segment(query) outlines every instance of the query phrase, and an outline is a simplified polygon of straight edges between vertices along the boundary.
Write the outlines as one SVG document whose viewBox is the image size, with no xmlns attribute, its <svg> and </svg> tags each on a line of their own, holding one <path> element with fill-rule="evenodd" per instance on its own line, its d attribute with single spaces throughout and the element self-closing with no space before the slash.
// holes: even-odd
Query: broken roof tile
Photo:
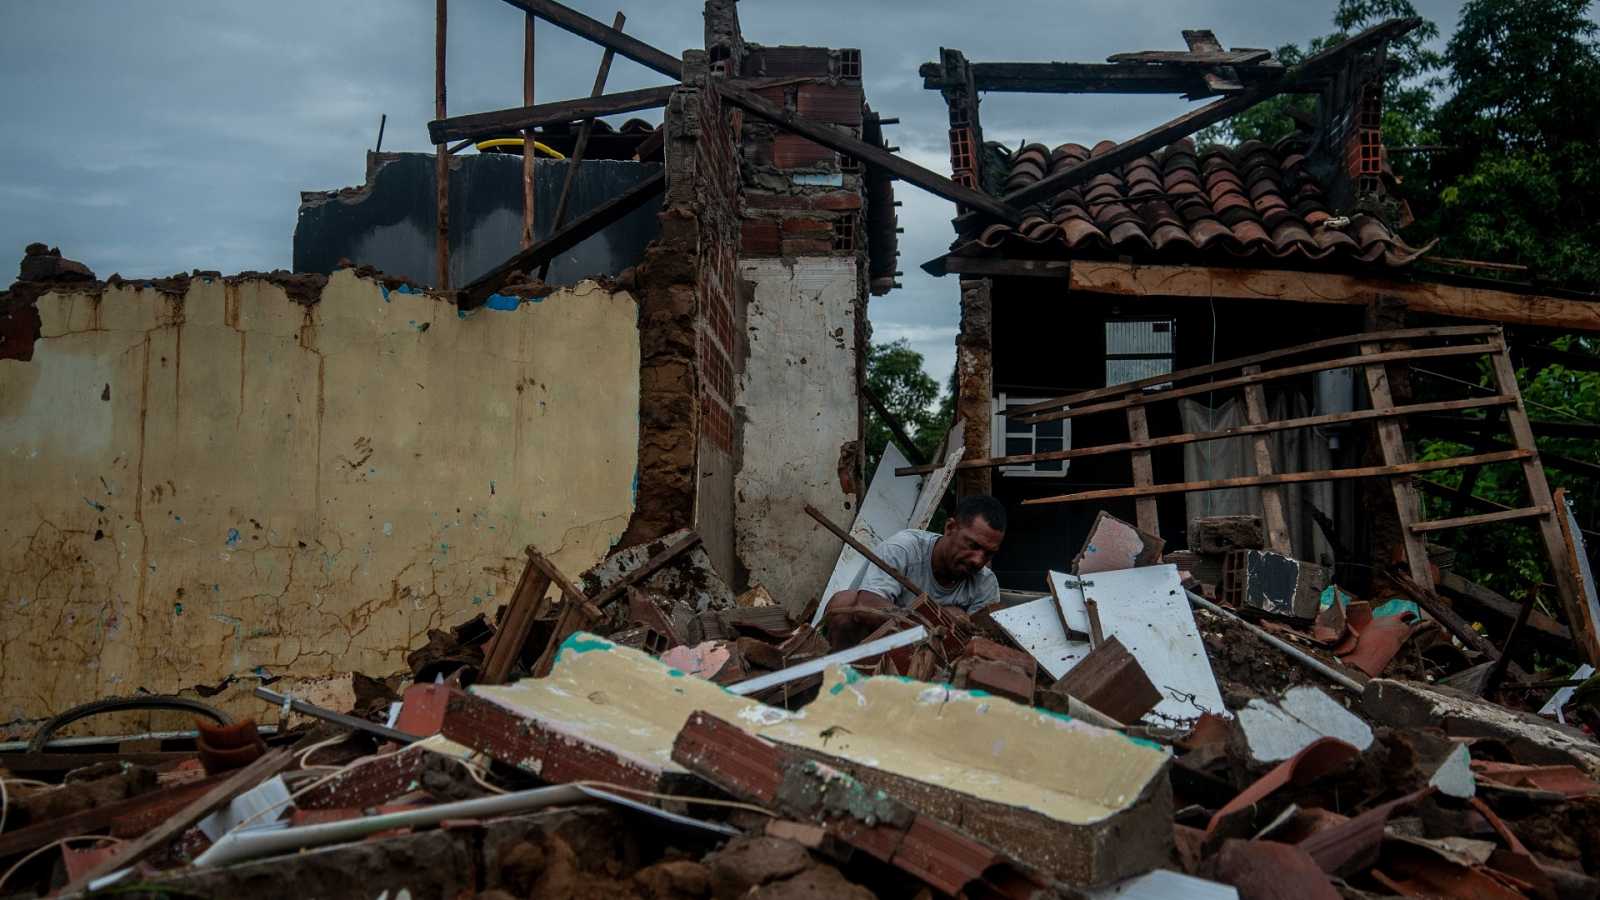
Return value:
<svg viewBox="0 0 1600 900">
<path fill-rule="evenodd" d="M 1116 254 L 1192 255 L 1197 252 L 1294 263 L 1327 260 L 1398 267 L 1408 264 L 1424 252 L 1406 244 L 1385 222 L 1366 214 L 1337 219 L 1326 209 L 1324 189 L 1307 170 L 1306 157 L 1283 141 L 1276 146 L 1249 140 L 1236 147 L 1210 146 L 1198 151 L 1190 140 L 1183 140 L 1062 192 L 1045 204 L 1044 215 L 1030 215 L 1020 226 L 992 225 L 955 252 L 974 256 L 1012 242 L 1069 256 Z M 1013 153 L 1003 184 L 1006 192 L 1021 189 L 1112 148 L 1114 142 L 1102 141 L 1091 150 L 1071 142 L 1051 149 L 1034 142 Z M 1048 227 L 1086 218 L 1096 226 Z M 1174 213 L 1187 224 L 1178 229 Z"/>
</svg>

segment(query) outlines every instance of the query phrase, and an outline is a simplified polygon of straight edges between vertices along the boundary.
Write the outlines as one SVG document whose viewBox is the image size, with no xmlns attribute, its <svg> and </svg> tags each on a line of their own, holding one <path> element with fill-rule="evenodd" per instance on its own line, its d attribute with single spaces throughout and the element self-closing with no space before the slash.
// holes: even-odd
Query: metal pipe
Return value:
<svg viewBox="0 0 1600 900">
<path fill-rule="evenodd" d="M 529 811 L 555 805 L 580 802 L 589 798 L 587 792 L 577 785 L 558 785 L 431 806 L 417 809 L 307 826 L 269 830 L 257 829 L 229 832 L 193 861 L 195 866 L 219 866 L 261 856 L 359 838 L 391 828 L 425 826 L 452 818 L 478 818 Z"/>
<path fill-rule="evenodd" d="M 331 711 L 300 700 L 288 694 L 280 694 L 264 687 L 257 687 L 253 692 L 256 697 L 306 715 L 356 730 L 363 731 L 406 745 L 422 740 L 421 736 L 414 735 L 359 718 Z"/>
<path fill-rule="evenodd" d="M 1319 659 L 1280 639 L 1234 613 L 1186 589 L 1185 593 L 1191 604 L 1232 620 L 1242 625 L 1257 637 L 1309 668 L 1338 684 L 1358 694 L 1364 692 L 1365 686 L 1354 678 L 1331 667 Z"/>
</svg>

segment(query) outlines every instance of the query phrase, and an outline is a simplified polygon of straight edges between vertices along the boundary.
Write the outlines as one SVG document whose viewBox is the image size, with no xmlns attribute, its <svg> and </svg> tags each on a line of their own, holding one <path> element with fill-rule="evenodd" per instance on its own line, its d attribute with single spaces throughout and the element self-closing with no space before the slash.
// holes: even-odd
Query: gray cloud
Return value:
<svg viewBox="0 0 1600 900">
<path fill-rule="evenodd" d="M 430 0 L 244 3 L 65 0 L 58 3 L 9 4 L 0 38 L 0 117 L 10 125 L 0 156 L 0 257 L 36 239 L 57 245 L 101 274 L 155 275 L 200 268 L 227 271 L 289 267 L 299 191 L 358 184 L 382 112 L 389 116 L 385 148 L 428 151 L 425 123 L 433 116 L 433 10 Z M 944 46 L 959 47 L 973 60 L 1098 60 L 1115 51 L 1181 47 L 1180 27 L 1212 27 L 1225 45 L 1274 47 L 1327 32 L 1334 3 L 1201 0 L 1146 2 L 1016 0 L 1005 4 L 745 0 L 739 8 L 746 37 L 761 43 L 860 47 L 872 107 L 903 122 L 889 133 L 902 152 L 936 171 L 947 171 L 944 106 L 937 93 L 923 90 L 916 69 Z M 901 183 L 904 288 L 871 303 L 877 338 L 907 337 L 942 384 L 953 363 L 952 335 L 958 321 L 955 280 L 929 278 L 916 267 L 949 246 L 951 205 Z M 983 106 L 986 137 L 1011 143 L 1125 138 L 1187 108 L 1178 98 L 990 95 Z M 454 0 L 449 31 L 449 107 L 455 114 L 516 105 L 521 101 L 522 16 L 495 0 Z M 588 93 L 601 50 L 546 23 L 538 24 L 537 96 L 554 100 Z M 628 8 L 627 31 L 672 53 L 703 44 L 700 1 L 666 0 Z M 657 74 L 620 59 L 611 71 L 610 90 L 624 90 L 663 83 Z M 1449 34 L 1459 3 L 1427 0 L 1418 5 Z M 608 23 L 616 6 L 586 0 L 572 5 Z"/>
</svg>

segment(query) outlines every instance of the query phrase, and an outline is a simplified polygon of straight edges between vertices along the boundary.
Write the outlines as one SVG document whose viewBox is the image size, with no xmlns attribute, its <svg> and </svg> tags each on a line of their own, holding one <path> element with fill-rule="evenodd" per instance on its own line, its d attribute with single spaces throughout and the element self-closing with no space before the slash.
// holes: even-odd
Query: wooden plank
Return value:
<svg viewBox="0 0 1600 900">
<path fill-rule="evenodd" d="M 547 21 L 560 28 L 601 45 L 628 59 L 676 80 L 682 79 L 682 64 L 680 59 L 620 31 L 552 0 L 503 0 L 511 5 Z"/>
<path fill-rule="evenodd" d="M 1492 370 L 1499 393 L 1517 393 L 1518 402 L 1506 409 L 1505 416 L 1516 447 L 1533 454 L 1522 463 L 1530 505 L 1551 507 L 1555 514 L 1539 519 L 1539 531 L 1551 565 L 1552 578 L 1575 639 L 1590 663 L 1600 665 L 1600 634 L 1595 633 L 1600 624 L 1592 614 L 1593 602 L 1587 602 L 1577 572 L 1571 562 L 1573 542 L 1581 543 L 1581 538 L 1568 534 L 1564 527 L 1567 510 L 1564 500 L 1558 504 L 1551 492 L 1537 452 L 1535 440 L 1517 383 L 1515 369 L 1507 353 L 1502 351 L 1491 356 Z"/>
<path fill-rule="evenodd" d="M 958 204 L 1015 225 L 1021 222 L 1022 216 L 1019 211 L 987 194 L 966 187 L 877 146 L 869 144 L 836 127 L 807 119 L 773 104 L 750 91 L 725 81 L 715 81 L 714 85 L 724 98 L 754 115 L 833 150 L 846 154 L 863 163 L 881 168 L 900 179 Z"/>
<path fill-rule="evenodd" d="M 1545 328 L 1570 332 L 1600 332 L 1600 302 L 1505 289 L 1386 278 L 1377 275 L 1189 266 L 1142 265 L 1118 262 L 1074 262 L 1071 267 L 1070 290 L 1113 295 L 1199 299 L 1265 300 L 1365 306 L 1375 294 L 1397 297 L 1413 312 Z"/>
<path fill-rule="evenodd" d="M 1433 583 L 1429 568 L 1425 542 L 1413 526 L 1421 517 L 1419 496 L 1409 477 L 1390 477 L 1390 487 L 1396 506 L 1411 577 L 1423 589 L 1432 591 Z M 1360 344 L 1361 355 L 1367 361 L 1363 368 L 1372 407 L 1376 409 L 1392 409 L 1394 405 L 1385 361 L 1379 359 L 1394 356 L 1393 352 L 1385 353 L 1376 341 Z M 1394 419 L 1382 419 L 1376 423 L 1382 456 L 1387 466 L 1394 467 L 1410 462 L 1399 421 Z M 1418 351 L 1401 352 L 1402 357 L 1414 359 L 1422 354 Z M 1504 345 L 1495 343 L 1503 351 Z"/>
<path fill-rule="evenodd" d="M 1227 51 L 1160 51 L 1154 50 L 1119 53 L 1107 57 L 1108 63 L 1157 63 L 1174 66 L 1183 66 L 1207 68 L 1221 66 L 1239 66 L 1262 62 L 1271 58 L 1272 51 L 1264 49 Z"/>
<path fill-rule="evenodd" d="M 974 90 L 986 92 L 1026 93 L 1205 94 L 1206 86 L 1200 72 L 1189 66 L 1133 63 L 1012 62 L 969 63 Z M 942 90 L 945 84 L 936 62 L 921 68 L 925 89 Z M 1280 79 L 1286 70 L 1279 66 L 1259 66 L 1244 73 L 1263 81 Z"/>
<path fill-rule="evenodd" d="M 1068 406 L 1075 406 L 1110 397 L 1123 396 L 1131 390 L 1156 387 L 1170 382 L 1174 384 L 1254 365 L 1333 348 L 1356 345 L 1369 340 L 1395 341 L 1430 338 L 1497 336 L 1502 332 L 1497 326 L 1451 326 L 1439 328 L 1421 328 L 1351 334 L 1246 356 L 1142 379 L 1117 386 L 1083 391 L 1015 408 L 1016 413 L 1025 414 Z"/>
<path fill-rule="evenodd" d="M 1259 425 L 1242 425 L 1210 432 L 1190 433 L 1160 437 L 1141 442 L 1132 441 L 1067 450 L 963 460 L 956 468 L 990 468 L 1052 460 L 1064 460 L 1144 449 L 1152 449 L 1264 433 L 1411 415 L 1415 413 L 1490 407 L 1515 402 L 1515 397 L 1498 395 L 1494 396 L 1396 406 L 1388 410 L 1362 410 L 1266 422 Z M 894 471 L 897 476 L 924 474 L 938 467 L 933 465 L 899 467 Z"/>
<path fill-rule="evenodd" d="M 1114 148 L 1003 196 L 1001 201 L 1010 207 L 1024 208 L 1086 181 L 1096 175 L 1115 170 L 1132 160 L 1251 108 L 1283 91 L 1287 86 L 1323 77 L 1355 53 L 1377 46 L 1410 31 L 1422 22 L 1420 18 L 1394 19 L 1374 26 L 1308 58 L 1301 64 L 1286 71 L 1281 81 L 1255 85 L 1236 95 L 1187 113 L 1119 144 Z"/>
<path fill-rule="evenodd" d="M 567 226 L 553 233 L 547 239 L 520 251 L 504 262 L 457 292 L 457 305 L 460 310 L 469 311 L 484 305 L 488 298 L 513 278 L 574 247 L 618 221 L 664 190 L 666 179 L 665 170 L 654 173 L 624 193 L 610 199 Z"/>
<path fill-rule="evenodd" d="M 238 795 L 282 771 L 293 761 L 292 749 L 277 748 L 270 750 L 249 765 L 235 772 L 144 835 L 121 845 L 115 854 L 90 867 L 61 890 L 63 896 L 81 892 L 92 882 L 114 871 L 136 864 L 151 853 L 161 848 Z"/>
<path fill-rule="evenodd" d="M 881 558 L 872 550 L 830 520 L 808 502 L 803 509 L 812 518 L 843 541 L 863 557 L 879 569 L 893 578 L 906 590 L 915 595 L 923 595 L 923 589 L 914 583 L 898 569 Z"/>
<path fill-rule="evenodd" d="M 1491 353 L 1499 343 L 1486 343 L 1389 351 L 1373 356 L 1352 356 L 1276 369 L 1169 390 L 1133 394 L 1122 399 L 1017 417 L 1028 424 L 1072 418 L 1095 413 L 1114 411 L 1136 406 L 1284 379 L 1317 372 L 1349 367 L 1369 362 L 1374 363 L 1463 356 L 1481 356 Z"/>
<path fill-rule="evenodd" d="M 1469 602 L 1489 610 L 1507 619 L 1515 619 L 1523 606 L 1489 589 L 1445 570 L 1438 581 L 1440 588 Z M 1564 625 L 1537 611 L 1530 616 L 1530 627 L 1551 638 L 1563 641 L 1571 641 L 1571 633 Z"/>
<path fill-rule="evenodd" d="M 1141 497 L 1135 501 L 1137 525 L 1139 529 L 1153 535 L 1160 535 L 1157 502 L 1154 497 Z M 1147 486 L 1154 483 L 1152 458 L 1149 449 L 1132 450 L 1131 459 L 1133 482 L 1136 486 Z M 1141 405 L 1127 409 L 1127 419 L 1130 443 L 1148 443 L 1150 439 L 1146 411 Z"/>
<path fill-rule="evenodd" d="M 537 568 L 530 557 L 489 648 L 480 674 L 479 683 L 488 684 L 504 683 L 527 641 L 536 619 L 544 606 L 544 598 L 551 584 L 549 577 Z"/>
<path fill-rule="evenodd" d="M 1386 573 L 1389 580 L 1414 601 L 1431 617 L 1465 645 L 1476 650 L 1492 660 L 1500 656 L 1498 649 L 1489 641 L 1475 630 L 1430 589 L 1423 586 L 1401 573 L 1393 571 Z"/>
<path fill-rule="evenodd" d="M 701 537 L 696 533 L 691 533 L 650 558 L 637 568 L 620 578 L 610 586 L 596 594 L 591 600 L 594 605 L 603 610 L 610 602 L 623 595 L 628 588 L 641 582 L 655 573 L 678 556 L 701 543 Z"/>
<path fill-rule="evenodd" d="M 1022 505 L 1031 505 L 1127 498 L 1140 496 L 1242 488 L 1273 484 L 1303 483 L 1373 477 L 1387 477 L 1462 467 L 1473 464 L 1522 460 L 1535 456 L 1530 451 L 1513 450 L 1439 460 L 1407 463 L 1395 466 L 1372 466 L 1298 473 L 1282 473 L 1269 476 L 1248 476 L 1215 480 L 1153 485 L 1147 489 L 1130 487 L 1096 490 L 1024 500 Z"/>
<path fill-rule="evenodd" d="M 1555 491 L 1553 499 L 1557 506 L 1556 514 L 1563 539 L 1564 556 L 1562 562 L 1567 577 L 1577 588 L 1575 601 L 1568 610 L 1568 623 L 1578 648 L 1592 665 L 1600 665 L 1600 601 L 1582 537 L 1576 526 L 1564 488 L 1559 488 Z"/>
<path fill-rule="evenodd" d="M 1503 510 L 1480 514 L 1457 516 L 1449 518 L 1414 522 L 1410 527 L 1415 534 L 1499 522 L 1546 516 L 1552 511 L 1552 507 L 1530 507 L 1524 508 Z"/>
<path fill-rule="evenodd" d="M 436 144 L 457 140 L 476 140 L 544 126 L 665 106 L 676 86 L 669 85 L 602 95 L 595 97 L 566 100 L 446 118 L 442 114 L 428 125 L 430 137 Z"/>
<path fill-rule="evenodd" d="M 227 777 L 226 772 L 200 781 L 173 786 L 36 823 L 0 834 L 0 859 L 27 852 L 64 837 L 94 833 L 109 827 L 115 822 L 167 804 L 181 798 L 185 802 L 198 798 Z M 19 773 L 25 770 L 12 769 Z"/>
<path fill-rule="evenodd" d="M 1025 260 L 985 257 L 959 257 L 946 255 L 923 265 L 923 269 L 936 277 L 952 273 L 973 276 L 1037 277 L 1066 279 L 1070 278 L 1072 263 L 1064 260 Z"/>
<path fill-rule="evenodd" d="M 1259 490 L 1263 513 L 1263 524 L 1266 534 L 1267 549 L 1288 556 L 1293 555 L 1286 518 L 1283 491 L 1281 485 L 1265 485 Z M 1264 391 L 1260 384 L 1250 384 L 1243 389 L 1247 424 L 1259 426 L 1268 422 Z M 1264 432 L 1252 436 L 1252 448 L 1255 471 L 1258 475 L 1274 475 L 1270 440 Z M 1262 370 L 1258 364 L 1242 369 L 1244 375 L 1258 375 Z"/>
</svg>

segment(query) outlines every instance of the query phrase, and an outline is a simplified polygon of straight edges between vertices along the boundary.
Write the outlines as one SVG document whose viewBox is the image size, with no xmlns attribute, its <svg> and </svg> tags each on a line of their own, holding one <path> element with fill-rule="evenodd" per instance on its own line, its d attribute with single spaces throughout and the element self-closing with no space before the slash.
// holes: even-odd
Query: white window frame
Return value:
<svg viewBox="0 0 1600 900">
<path fill-rule="evenodd" d="M 1002 391 L 992 399 L 991 452 L 993 456 L 1016 455 L 1007 453 L 1008 438 L 1027 438 L 1037 447 L 1036 427 L 1015 421 L 1004 415 L 1004 410 L 1050 399 L 1046 397 L 1013 397 Z M 1060 460 L 1061 468 L 1057 470 L 1038 470 L 1038 463 L 1003 466 L 997 467 L 1000 474 L 1005 477 L 1064 478 L 1070 466 L 1070 460 Z M 1071 449 L 1071 419 L 1061 420 L 1063 450 Z"/>
</svg>

